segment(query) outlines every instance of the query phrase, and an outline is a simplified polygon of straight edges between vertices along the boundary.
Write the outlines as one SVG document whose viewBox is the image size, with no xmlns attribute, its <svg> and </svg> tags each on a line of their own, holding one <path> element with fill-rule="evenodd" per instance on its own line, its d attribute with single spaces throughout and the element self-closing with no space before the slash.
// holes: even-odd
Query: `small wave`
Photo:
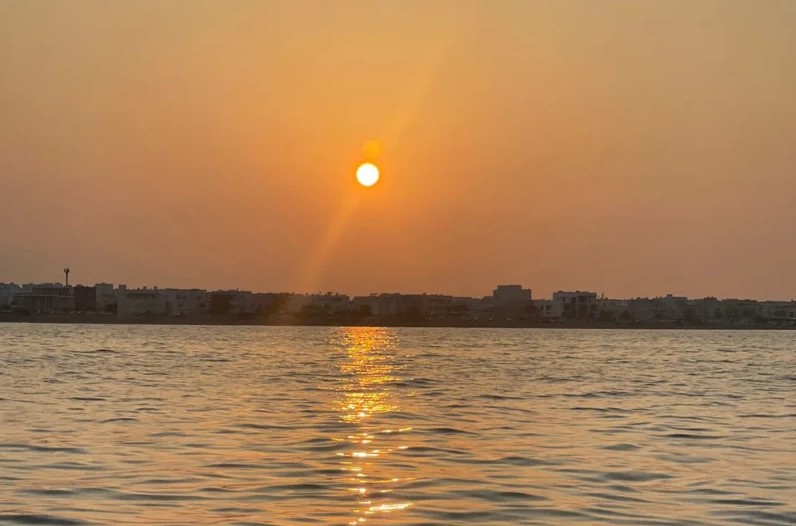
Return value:
<svg viewBox="0 0 796 526">
<path fill-rule="evenodd" d="M 163 432 L 153 433 L 148 436 L 155 438 L 172 437 L 184 437 L 187 435 L 186 434 L 182 432 L 170 431 L 165 431 Z"/>
<path fill-rule="evenodd" d="M 725 438 L 725 437 L 717 435 L 703 435 L 691 433 L 673 433 L 662 435 L 666 438 L 684 439 L 705 440 L 719 440 Z"/>
<path fill-rule="evenodd" d="M 617 451 L 632 451 L 640 449 L 640 447 L 636 445 L 627 443 L 621 443 L 603 447 L 603 449 Z"/>
<path fill-rule="evenodd" d="M 406 452 L 429 453 L 429 454 L 442 453 L 460 455 L 466 455 L 467 452 L 460 450 L 441 448 L 432 447 L 428 446 L 411 446 L 402 451 Z"/>
<path fill-rule="evenodd" d="M 71 497 L 75 495 L 75 492 L 71 490 L 59 489 L 32 489 L 28 490 L 25 490 L 24 493 L 37 496 L 60 497 Z"/>
<path fill-rule="evenodd" d="M 740 509 L 714 510 L 713 514 L 725 517 L 741 524 L 761 524 L 769 526 L 791 526 L 796 523 L 796 512 L 782 512 L 766 511 L 754 509 Z"/>
<path fill-rule="evenodd" d="M 85 454 L 86 450 L 82 448 L 72 447 L 44 446 L 38 445 L 29 445 L 25 446 L 28 450 L 37 452 L 54 453 L 62 453 Z"/>
<path fill-rule="evenodd" d="M 206 498 L 199 495 L 193 494 L 178 494 L 156 493 L 138 493 L 118 491 L 109 491 L 107 493 L 109 497 L 115 500 L 128 501 L 157 501 L 168 502 L 191 501 L 198 501 L 203 500 Z"/>
<path fill-rule="evenodd" d="M 502 464 L 508 464 L 518 466 L 533 466 L 554 465 L 558 463 L 551 460 L 545 460 L 513 455 L 515 456 L 508 456 L 500 458 L 495 462 Z"/>
<path fill-rule="evenodd" d="M 751 418 L 770 419 L 787 418 L 791 418 L 796 417 L 796 413 L 788 414 L 774 414 L 752 413 L 742 414 L 738 415 L 739 418 Z"/>
<path fill-rule="evenodd" d="M 431 428 L 426 431 L 431 433 L 450 434 L 463 434 L 476 435 L 477 433 L 472 432 L 450 427 L 440 427 L 436 428 Z"/>
<path fill-rule="evenodd" d="M 623 493 L 633 493 L 637 492 L 637 489 L 633 487 L 622 484 L 611 484 L 605 487 L 611 490 Z"/>
<path fill-rule="evenodd" d="M 30 525 L 72 526 L 78 526 L 92 524 L 88 522 L 50 515 L 32 514 L 8 514 L 0 513 L 0 522 L 5 522 L 13 524 Z"/>
<path fill-rule="evenodd" d="M 561 461 L 539 459 L 513 455 L 494 459 L 483 459 L 471 458 L 458 460 L 459 463 L 463 464 L 486 465 L 499 465 L 524 466 L 546 466 L 559 465 Z"/>
<path fill-rule="evenodd" d="M 264 464 L 244 463 L 225 462 L 220 463 L 216 463 L 203 466 L 207 468 L 218 469 L 270 469 L 271 466 Z"/>
<path fill-rule="evenodd" d="M 228 514 L 250 514 L 255 512 L 252 509 L 240 507 L 231 506 L 231 507 L 212 508 L 210 511 L 217 513 Z M 234 523 L 237 525 L 242 523 Z"/>
<path fill-rule="evenodd" d="M 710 487 L 693 487 L 685 491 L 688 493 L 693 493 L 707 495 L 732 495 L 735 493 L 730 491 L 717 489 Z"/>
<path fill-rule="evenodd" d="M 213 363 L 224 363 L 231 362 L 232 360 L 228 358 L 201 358 L 197 361 Z"/>
<path fill-rule="evenodd" d="M 483 394 L 478 396 L 478 398 L 486 399 L 491 400 L 523 400 L 523 397 L 504 395 L 487 394 Z"/>
<path fill-rule="evenodd" d="M 179 484 L 186 484 L 198 481 L 200 479 L 193 477 L 185 477 L 181 478 L 154 478 L 142 480 L 142 484 L 162 485 Z"/>
<path fill-rule="evenodd" d="M 323 485 L 314 483 L 300 483 L 298 484 L 288 484 L 264 486 L 256 489 L 255 491 L 264 493 L 277 492 L 309 492 L 322 490 L 326 490 L 329 488 Z"/>
<path fill-rule="evenodd" d="M 446 524 L 482 523 L 499 524 L 515 524 L 534 516 L 539 517 L 565 519 L 585 519 L 589 516 L 579 511 L 558 508 L 528 507 L 513 513 L 509 511 L 460 511 L 462 512 L 427 510 L 423 514 L 436 519 L 446 521 Z"/>
<path fill-rule="evenodd" d="M 87 471 L 102 471 L 106 469 L 101 465 L 76 462 L 58 462 L 39 466 L 48 469 L 64 470 Z"/>
<path fill-rule="evenodd" d="M 298 443 L 297 448 L 304 451 L 323 452 L 330 452 L 337 451 L 348 448 L 352 445 L 350 442 L 334 442 L 327 440 L 322 443 Z"/>
<path fill-rule="evenodd" d="M 644 503 L 648 501 L 642 499 L 614 493 L 608 493 L 594 492 L 592 493 L 587 493 L 588 496 L 600 499 L 617 501 L 619 502 L 623 502 Z"/>
<path fill-rule="evenodd" d="M 758 499 L 748 498 L 746 499 L 714 499 L 712 502 L 716 504 L 721 504 L 745 506 L 783 506 L 784 503 L 776 501 L 765 499 Z"/>
<path fill-rule="evenodd" d="M 471 490 L 460 490 L 452 491 L 451 493 L 470 499 L 478 499 L 493 502 L 531 501 L 539 501 L 548 500 L 546 497 L 529 493 L 516 491 L 501 491 L 477 489 Z"/>
<path fill-rule="evenodd" d="M 667 474 L 642 471 L 618 471 L 616 472 L 610 472 L 601 475 L 601 478 L 612 481 L 631 482 L 644 482 L 656 480 L 660 480 L 672 478 L 672 476 Z"/>
<path fill-rule="evenodd" d="M 670 462 L 682 464 L 704 464 L 711 463 L 715 460 L 708 457 L 704 457 L 681 454 L 660 454 L 655 457 L 666 462 Z"/>
<path fill-rule="evenodd" d="M 621 408 L 613 407 L 596 407 L 577 406 L 569 409 L 572 411 L 591 411 L 607 413 L 615 412 L 622 413 L 627 413 L 632 411 L 630 410 Z"/>
<path fill-rule="evenodd" d="M 392 382 L 390 385 L 397 387 L 424 387 L 434 385 L 438 383 L 437 381 L 431 379 L 423 378 L 409 378 L 411 379 L 400 380 Z"/>
<path fill-rule="evenodd" d="M 264 430 L 286 430 L 295 429 L 293 426 L 277 425 L 261 424 L 247 423 L 242 424 L 237 424 L 232 427 L 241 429 Z"/>
</svg>

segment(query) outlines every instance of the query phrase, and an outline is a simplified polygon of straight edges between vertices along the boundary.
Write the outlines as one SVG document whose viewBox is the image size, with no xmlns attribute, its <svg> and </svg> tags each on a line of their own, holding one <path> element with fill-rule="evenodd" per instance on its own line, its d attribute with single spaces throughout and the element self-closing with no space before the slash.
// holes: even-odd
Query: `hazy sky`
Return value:
<svg viewBox="0 0 796 526">
<path fill-rule="evenodd" d="M 541 298 L 558 289 L 587 289 L 615 297 L 665 294 L 788 299 L 796 296 L 796 1 L 462 1 L 66 1 L 0 1 L 0 281 L 57 281 L 68 264 L 73 282 L 286 291 L 417 291 L 485 295 L 498 283 L 522 283 Z M 371 190 L 357 187 L 353 174 L 367 141 L 380 142 L 382 181 Z"/>
</svg>

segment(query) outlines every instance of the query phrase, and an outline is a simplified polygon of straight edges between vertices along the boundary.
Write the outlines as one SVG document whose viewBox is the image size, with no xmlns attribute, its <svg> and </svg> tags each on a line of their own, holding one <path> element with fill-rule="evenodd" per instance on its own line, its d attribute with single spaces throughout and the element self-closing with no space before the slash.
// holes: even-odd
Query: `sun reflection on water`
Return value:
<svg viewBox="0 0 796 526">
<path fill-rule="evenodd" d="M 391 386 L 400 381 L 395 356 L 397 338 L 394 332 L 383 328 L 344 328 L 342 332 L 342 346 L 346 354 L 339 365 L 341 376 L 341 395 L 336 402 L 340 420 L 351 427 L 349 433 L 337 440 L 348 442 L 351 447 L 345 452 L 339 453 L 341 466 L 349 484 L 348 490 L 357 503 L 353 510 L 355 515 L 350 525 L 362 524 L 373 518 L 404 510 L 413 505 L 394 496 L 395 489 L 412 478 L 394 476 L 388 458 L 392 452 L 408 447 L 401 442 L 411 427 L 396 428 L 387 424 L 389 415 L 400 409 Z"/>
</svg>

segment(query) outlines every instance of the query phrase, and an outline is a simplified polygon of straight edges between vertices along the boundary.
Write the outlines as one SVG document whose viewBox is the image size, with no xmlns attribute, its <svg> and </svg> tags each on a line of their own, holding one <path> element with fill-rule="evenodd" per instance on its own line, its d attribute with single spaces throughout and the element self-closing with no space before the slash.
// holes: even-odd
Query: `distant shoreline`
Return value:
<svg viewBox="0 0 796 526">
<path fill-rule="evenodd" d="M 338 327 L 353 326 L 376 327 L 458 328 L 571 329 L 614 329 L 637 330 L 663 329 L 670 330 L 796 330 L 796 324 L 747 323 L 747 324 L 717 323 L 641 322 L 581 321 L 573 320 L 546 322 L 526 320 L 508 320 L 504 319 L 490 320 L 435 319 L 413 320 L 390 318 L 328 319 L 297 319 L 284 317 L 276 319 L 221 317 L 217 316 L 183 317 L 144 316 L 123 318 L 107 315 L 77 314 L 22 315 L 2 313 L 0 317 L 0 323 L 115 325 L 232 326 L 325 327 Z"/>
</svg>

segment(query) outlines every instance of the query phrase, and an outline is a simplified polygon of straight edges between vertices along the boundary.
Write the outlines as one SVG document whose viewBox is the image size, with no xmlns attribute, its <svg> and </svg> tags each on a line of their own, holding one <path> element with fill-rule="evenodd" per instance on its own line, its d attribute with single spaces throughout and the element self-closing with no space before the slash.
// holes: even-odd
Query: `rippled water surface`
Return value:
<svg viewBox="0 0 796 526">
<path fill-rule="evenodd" d="M 0 523 L 23 524 L 630 524 L 796 524 L 796 332 L 515 330 L 31 325 L 0 323 Z"/>
</svg>

